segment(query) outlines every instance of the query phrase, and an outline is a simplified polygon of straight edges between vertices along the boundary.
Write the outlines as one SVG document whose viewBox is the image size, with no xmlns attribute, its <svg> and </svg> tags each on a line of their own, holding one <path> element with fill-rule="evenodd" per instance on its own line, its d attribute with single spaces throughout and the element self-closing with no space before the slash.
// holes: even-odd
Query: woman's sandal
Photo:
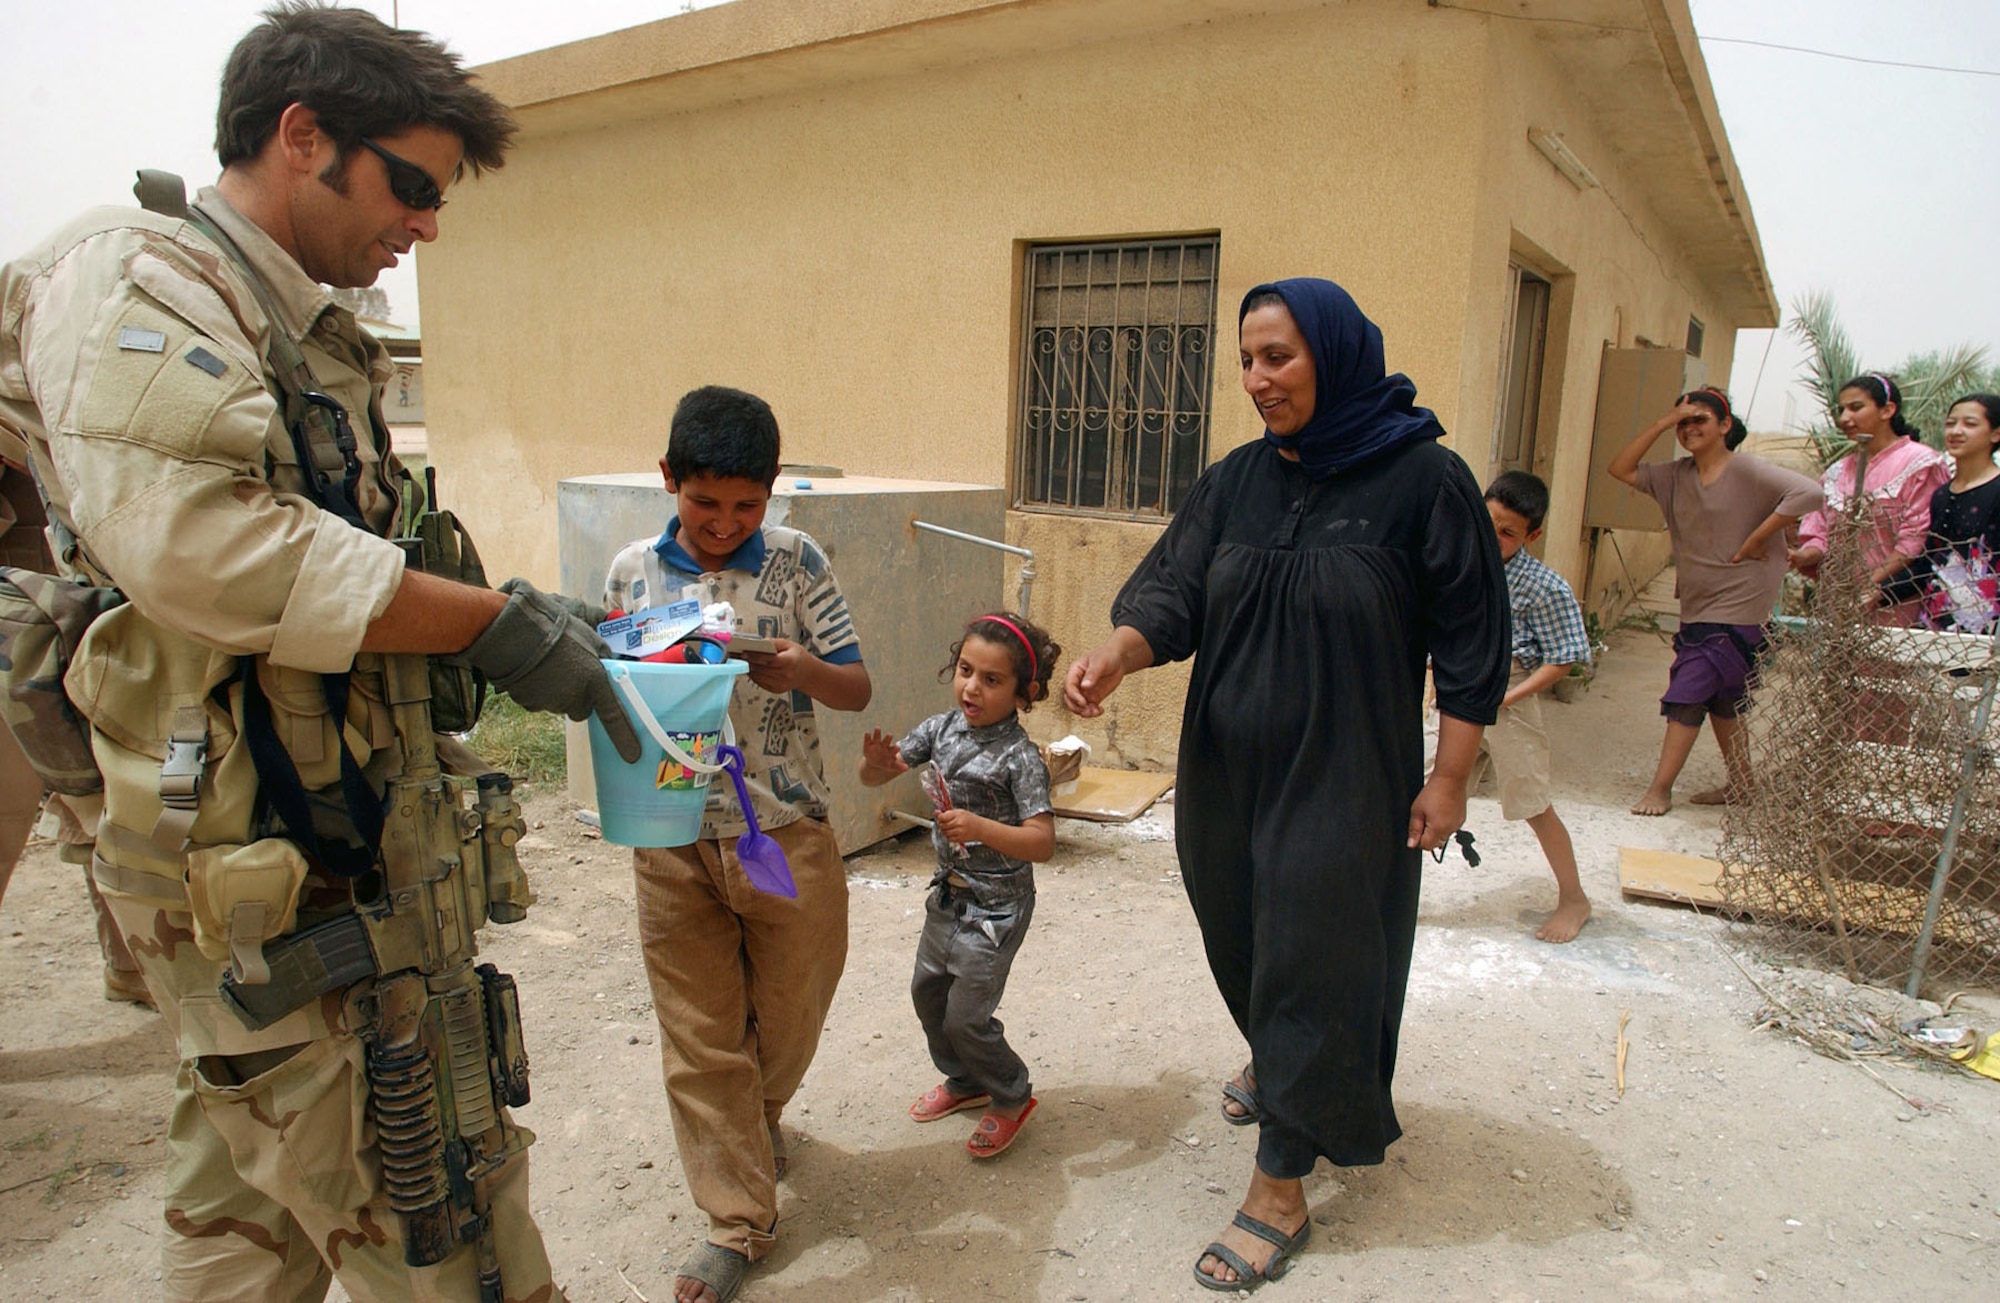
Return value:
<svg viewBox="0 0 2000 1303">
<path fill-rule="evenodd" d="M 1233 1225 L 1274 1246 L 1275 1250 L 1261 1271 L 1253 1268 L 1240 1256 L 1219 1241 L 1209 1243 L 1192 1268 L 1196 1280 L 1205 1288 L 1222 1292 L 1253 1290 L 1266 1281 L 1279 1279 L 1291 1268 L 1293 1258 L 1309 1240 L 1312 1221 L 1309 1213 L 1297 1232 L 1289 1236 L 1280 1230 L 1254 1218 L 1239 1210 L 1233 1218 Z M 1201 1271 L 1201 1258 L 1211 1256 L 1236 1272 L 1237 1280 L 1225 1281 Z"/>
<path fill-rule="evenodd" d="M 747 1255 L 703 1241 L 677 1272 L 677 1276 L 698 1281 L 714 1292 L 717 1303 L 730 1303 L 740 1288 L 750 1265 Z"/>
<path fill-rule="evenodd" d="M 1246 1063 L 1237 1078 L 1225 1082 L 1221 1088 L 1225 1099 L 1220 1108 L 1223 1117 L 1230 1125 L 1243 1126 L 1258 1123 L 1262 1119 L 1261 1102 L 1254 1085 L 1253 1064 Z M 1232 1112 L 1228 1106 L 1231 1101 L 1243 1109 L 1241 1113 Z"/>
<path fill-rule="evenodd" d="M 909 1111 L 911 1118 L 920 1123 L 935 1121 L 958 1112 L 986 1106 L 991 1102 L 990 1094 L 982 1093 L 966 1096 L 953 1096 L 945 1084 L 940 1083 L 911 1105 Z"/>
<path fill-rule="evenodd" d="M 989 1113 L 983 1117 L 966 1143 L 967 1150 L 974 1159 L 987 1159 L 995 1157 L 1006 1150 L 1014 1141 L 1022 1127 L 1037 1108 L 1038 1099 L 1031 1097 L 1019 1115 L 1011 1119 Z"/>
</svg>

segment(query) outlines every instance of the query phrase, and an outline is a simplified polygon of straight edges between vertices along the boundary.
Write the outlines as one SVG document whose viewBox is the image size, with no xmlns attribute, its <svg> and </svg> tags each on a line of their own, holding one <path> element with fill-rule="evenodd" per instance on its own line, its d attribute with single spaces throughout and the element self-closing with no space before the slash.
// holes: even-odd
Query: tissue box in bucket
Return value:
<svg viewBox="0 0 2000 1303">
<path fill-rule="evenodd" d="M 667 847 L 691 844 L 699 839 L 710 774 L 689 770 L 665 751 L 644 719 L 633 721 L 643 749 L 638 762 L 626 765 L 612 744 L 596 715 L 587 722 L 602 834 L 607 841 L 632 847 Z M 628 713 L 637 711 L 619 680 L 622 674 L 636 688 L 658 728 L 685 753 L 713 764 L 736 678 L 748 671 L 747 663 L 733 659 L 720 665 L 606 661 L 605 666 Z"/>
</svg>

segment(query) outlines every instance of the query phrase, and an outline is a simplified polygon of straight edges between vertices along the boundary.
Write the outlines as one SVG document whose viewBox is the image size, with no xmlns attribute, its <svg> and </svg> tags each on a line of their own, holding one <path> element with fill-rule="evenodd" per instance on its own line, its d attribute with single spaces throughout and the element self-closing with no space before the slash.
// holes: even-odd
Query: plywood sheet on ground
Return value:
<svg viewBox="0 0 2000 1303">
<path fill-rule="evenodd" d="M 1722 908 L 1724 901 L 1719 882 L 1724 865 L 1711 858 L 1640 848 L 1620 847 L 1620 883 L 1624 895 L 1695 905 L 1700 908 Z M 1835 885 L 1845 926 L 1851 931 L 1915 935 L 1923 916 L 1926 894 L 1921 888 L 1840 878 Z M 1824 894 L 1816 879 L 1795 872 L 1759 870 L 1767 881 L 1751 887 L 1735 907 L 1761 922 L 1816 927 L 1829 924 L 1831 914 L 1824 910 Z M 1938 940 L 1971 946 L 1990 943 L 1993 915 L 1949 904 L 1940 917 L 1936 932 Z"/>
<path fill-rule="evenodd" d="M 1100 822 L 1128 822 L 1146 811 L 1174 782 L 1173 774 L 1106 769 L 1086 765 L 1082 768 L 1073 790 L 1053 797 L 1054 812 L 1060 816 Z"/>
<path fill-rule="evenodd" d="M 1621 847 L 1619 853 L 1619 873 L 1622 892 L 1627 895 L 1714 907 L 1724 903 L 1718 884 L 1724 866 L 1718 861 L 1705 857 L 1641 848 Z"/>
</svg>

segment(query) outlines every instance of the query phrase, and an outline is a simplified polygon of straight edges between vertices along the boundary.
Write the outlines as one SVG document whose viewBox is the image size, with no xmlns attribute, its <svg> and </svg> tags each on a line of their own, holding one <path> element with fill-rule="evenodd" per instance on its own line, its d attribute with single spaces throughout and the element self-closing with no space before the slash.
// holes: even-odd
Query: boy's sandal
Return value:
<svg viewBox="0 0 2000 1303">
<path fill-rule="evenodd" d="M 1018 1117 L 1010 1119 L 990 1113 L 983 1117 L 966 1143 L 966 1148 L 974 1159 L 985 1159 L 995 1157 L 1006 1150 L 1014 1141 L 1020 1130 L 1038 1106 L 1038 1099 L 1031 1097 Z"/>
<path fill-rule="evenodd" d="M 1282 1231 L 1258 1220 L 1239 1210 L 1233 1218 L 1233 1225 L 1274 1246 L 1275 1250 L 1261 1271 L 1253 1268 L 1240 1256 L 1219 1241 L 1210 1243 L 1192 1267 L 1196 1281 L 1206 1288 L 1222 1292 L 1253 1290 L 1266 1281 L 1279 1279 L 1291 1268 L 1293 1258 L 1307 1243 L 1312 1225 L 1310 1213 L 1297 1232 L 1289 1236 Z M 1226 1281 L 1201 1271 L 1201 1259 L 1211 1256 L 1234 1271 L 1238 1279 Z"/>
<path fill-rule="evenodd" d="M 1219 1110 L 1230 1125 L 1243 1126 L 1261 1122 L 1261 1101 L 1254 1085 L 1253 1064 L 1247 1062 L 1236 1078 L 1225 1082 L 1221 1089 L 1226 1100 Z M 1231 1101 L 1244 1110 L 1240 1113 L 1232 1112 L 1228 1106 Z"/>
<path fill-rule="evenodd" d="M 940 1083 L 911 1105 L 909 1111 L 913 1120 L 920 1123 L 931 1122 L 961 1111 L 985 1106 L 991 1103 L 991 1094 L 982 1093 L 965 1096 L 953 1095 L 944 1083 Z"/>
<path fill-rule="evenodd" d="M 747 1255 L 704 1241 L 696 1249 L 678 1271 L 677 1276 L 698 1281 L 714 1292 L 717 1303 L 729 1303 L 739 1290 L 750 1265 Z"/>
</svg>

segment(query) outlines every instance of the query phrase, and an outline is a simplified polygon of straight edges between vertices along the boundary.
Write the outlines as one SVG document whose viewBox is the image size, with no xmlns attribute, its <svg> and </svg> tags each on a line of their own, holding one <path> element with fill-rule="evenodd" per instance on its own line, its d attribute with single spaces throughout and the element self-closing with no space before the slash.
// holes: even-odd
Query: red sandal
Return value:
<svg viewBox="0 0 2000 1303">
<path fill-rule="evenodd" d="M 986 1159 L 995 1157 L 1006 1150 L 1014 1141 L 1023 1126 L 1036 1109 L 1039 1101 L 1032 1096 L 1018 1117 L 1010 1119 L 990 1113 L 983 1116 L 966 1144 L 967 1151 L 976 1159 Z"/>
<path fill-rule="evenodd" d="M 935 1121 L 958 1112 L 988 1105 L 991 1101 L 990 1094 L 981 1093 L 967 1096 L 954 1096 L 944 1083 L 940 1083 L 911 1105 L 909 1111 L 911 1118 L 920 1123 Z"/>
</svg>

